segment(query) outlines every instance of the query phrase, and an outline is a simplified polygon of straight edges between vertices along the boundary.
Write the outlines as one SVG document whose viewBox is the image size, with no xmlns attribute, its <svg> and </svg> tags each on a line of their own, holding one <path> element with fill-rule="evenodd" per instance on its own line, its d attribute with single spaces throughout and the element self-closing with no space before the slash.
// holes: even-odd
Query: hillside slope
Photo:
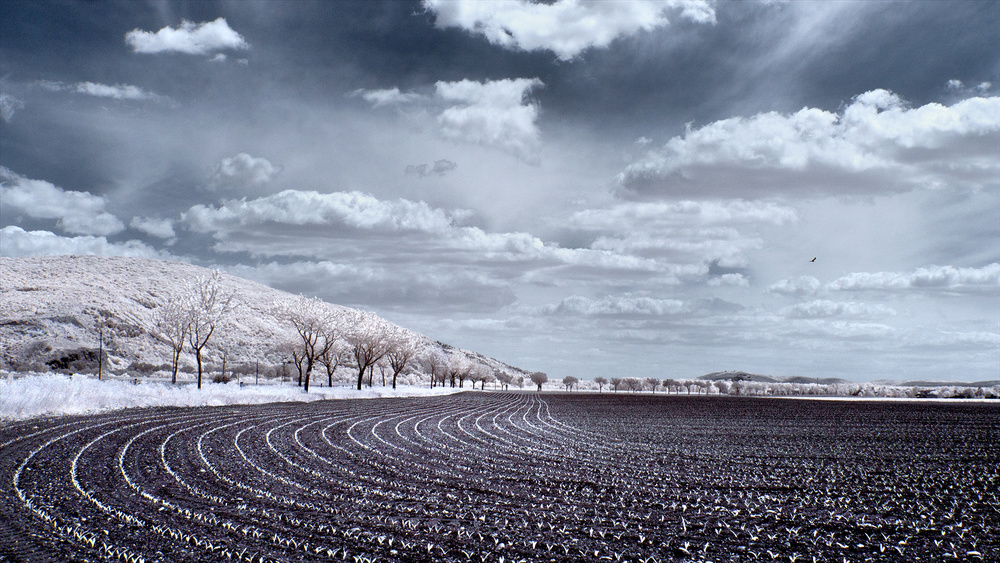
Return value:
<svg viewBox="0 0 1000 563">
<path fill-rule="evenodd" d="M 190 284 L 195 280 L 212 276 L 211 270 L 184 263 L 138 258 L 86 256 L 50 256 L 22 258 L 0 258 L 0 370 L 46 369 L 46 362 L 74 356 L 95 358 L 99 339 L 96 324 L 101 320 L 110 327 L 105 338 L 105 351 L 114 370 L 127 371 L 142 364 L 162 365 L 171 362 L 171 346 L 156 335 L 155 324 L 158 308 L 190 291 Z M 238 305 L 215 343 L 225 342 L 232 353 L 229 362 L 260 362 L 266 365 L 281 364 L 287 360 L 280 349 L 284 343 L 295 342 L 297 337 L 291 325 L 274 314 L 275 305 L 290 304 L 300 297 L 237 277 L 223 274 L 222 285 L 226 291 L 235 291 Z M 410 332 L 424 353 L 433 349 L 466 355 L 470 362 L 522 376 L 526 372 L 493 359 L 438 343 L 425 336 Z M 332 312 L 343 313 L 349 309 L 328 303 Z M 192 356 L 185 351 L 181 364 L 193 364 Z"/>
</svg>

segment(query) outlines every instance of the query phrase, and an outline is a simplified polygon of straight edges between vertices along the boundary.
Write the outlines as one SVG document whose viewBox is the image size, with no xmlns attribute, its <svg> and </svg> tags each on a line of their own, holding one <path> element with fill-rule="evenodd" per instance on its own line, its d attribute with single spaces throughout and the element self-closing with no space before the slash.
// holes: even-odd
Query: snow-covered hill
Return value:
<svg viewBox="0 0 1000 563">
<path fill-rule="evenodd" d="M 115 371 L 128 373 L 141 367 L 162 366 L 171 362 L 171 346 L 159 336 L 156 327 L 157 310 L 167 302 L 184 298 L 194 280 L 211 277 L 212 271 L 191 264 L 139 258 L 84 256 L 51 256 L 20 258 L 0 258 L 0 370 L 50 370 L 53 361 L 77 358 L 81 366 L 88 357 L 96 359 L 99 339 L 96 327 L 99 321 L 107 325 L 104 348 Z M 235 291 L 237 306 L 215 342 L 226 344 L 229 364 L 258 361 L 263 365 L 279 365 L 287 361 L 281 345 L 297 340 L 293 327 L 274 313 L 281 305 L 290 306 L 300 297 L 234 276 L 223 275 L 222 284 L 226 291 Z M 449 354 L 464 354 L 472 364 L 484 364 L 493 369 L 504 370 L 516 376 L 526 373 L 494 359 L 441 344 L 423 335 L 411 333 L 424 352 L 437 348 Z M 193 358 L 186 349 L 180 364 L 193 365 Z M 331 312 L 342 313 L 349 309 L 330 303 Z"/>
</svg>

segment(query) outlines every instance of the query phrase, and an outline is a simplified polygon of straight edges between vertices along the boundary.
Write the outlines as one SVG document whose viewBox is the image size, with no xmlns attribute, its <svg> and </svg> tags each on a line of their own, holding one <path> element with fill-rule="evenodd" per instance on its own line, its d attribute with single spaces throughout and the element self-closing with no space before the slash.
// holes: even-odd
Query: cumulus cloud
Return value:
<svg viewBox="0 0 1000 563">
<path fill-rule="evenodd" d="M 674 138 L 627 167 L 618 177 L 621 196 L 634 197 L 698 193 L 703 196 L 752 193 L 756 195 L 897 192 L 920 188 L 960 187 L 976 189 L 996 184 L 1000 163 L 996 158 L 996 136 L 1000 129 L 1000 97 L 965 99 L 950 106 L 934 103 L 911 109 L 900 97 L 886 90 L 873 90 L 858 96 L 839 113 L 807 107 L 793 114 L 764 113 L 748 118 L 737 117 L 714 122 Z"/>
<path fill-rule="evenodd" d="M 15 113 L 24 107 L 24 102 L 10 94 L 4 93 L 0 93 L 0 118 L 9 123 Z"/>
<path fill-rule="evenodd" d="M 542 82 L 536 78 L 530 79 L 520 78 L 481 82 L 468 80 L 436 83 L 436 98 L 452 105 L 443 111 L 437 118 L 441 134 L 449 139 L 476 144 L 499 147 L 525 160 L 534 160 L 533 151 L 539 143 L 539 132 L 535 123 L 539 113 L 538 105 L 524 102 L 531 89 L 543 86 Z"/>
<path fill-rule="evenodd" d="M 155 99 L 159 97 L 155 94 L 143 90 L 137 86 L 117 84 L 118 85 L 108 85 L 90 82 L 83 82 L 75 85 L 74 88 L 76 92 L 97 97 L 104 97 L 116 99 L 142 100 L 145 99 Z"/>
<path fill-rule="evenodd" d="M 420 95 L 415 93 L 403 93 L 396 87 L 389 89 L 372 90 L 364 89 L 359 89 L 352 92 L 350 96 L 359 96 L 376 108 L 384 106 L 403 104 L 424 98 Z"/>
<path fill-rule="evenodd" d="M 741 273 L 727 273 L 718 276 L 712 277 L 707 281 L 707 285 L 714 287 L 724 286 L 749 287 L 749 279 Z"/>
<path fill-rule="evenodd" d="M 216 166 L 208 184 L 210 189 L 219 189 L 242 188 L 263 185 L 273 180 L 282 169 L 274 165 L 265 158 L 254 157 L 246 153 L 240 153 L 235 156 L 222 159 Z"/>
<path fill-rule="evenodd" d="M 581 296 L 573 296 L 563 299 L 559 303 L 542 307 L 541 312 L 547 315 L 615 316 L 620 317 L 634 316 L 639 317 L 672 315 L 684 312 L 686 308 L 683 301 L 672 299 L 659 299 L 647 297 L 630 295 L 617 295 L 594 299 Z"/>
<path fill-rule="evenodd" d="M 173 52 L 202 55 L 222 50 L 248 49 L 249 45 L 241 35 L 229 27 L 226 19 L 221 17 L 211 22 L 195 23 L 184 20 L 178 28 L 166 26 L 155 33 L 138 29 L 134 29 L 125 34 L 125 41 L 137 53 L 151 54 L 165 52 Z"/>
<path fill-rule="evenodd" d="M 895 315 L 895 311 L 885 305 L 850 302 L 838 302 L 827 300 L 814 300 L 805 303 L 801 303 L 782 309 L 780 313 L 790 318 L 809 319 L 843 317 L 866 318 L 880 318 Z"/>
<path fill-rule="evenodd" d="M 424 0 L 424 7 L 436 14 L 436 25 L 443 28 L 456 27 L 482 35 L 492 43 L 509 49 L 534 50 L 550 50 L 563 60 L 569 60 L 590 47 L 606 47 L 617 38 L 662 27 L 668 24 L 666 12 L 679 12 L 682 17 L 698 23 L 715 23 L 715 12 L 708 0 L 620 0 L 612 2 L 580 2 L 572 0 L 559 0 L 550 3 L 532 2 L 521 0 L 496 0 L 488 2 L 473 0 Z"/>
<path fill-rule="evenodd" d="M 830 291 L 899 290 L 948 290 L 952 291 L 973 290 L 993 290 L 1000 289 L 1000 263 L 993 263 L 980 268 L 958 268 L 951 266 L 934 266 L 926 268 L 918 268 L 911 272 L 869 272 L 852 273 L 834 280 L 825 286 Z"/>
<path fill-rule="evenodd" d="M 0 230 L 0 255 L 12 257 L 48 255 L 82 255 L 125 256 L 168 259 L 172 258 L 139 241 L 132 240 L 122 243 L 110 243 L 105 236 L 84 236 L 66 237 L 57 235 L 48 231 L 28 231 L 16 226 L 7 226 Z"/>
<path fill-rule="evenodd" d="M 163 239 L 170 240 L 176 239 L 176 234 L 173 227 L 174 223 L 172 219 L 143 217 L 133 217 L 129 224 L 130 227 L 146 233 L 152 236 Z"/>
<path fill-rule="evenodd" d="M 405 171 L 406 175 L 422 177 L 435 176 L 443 176 L 453 171 L 457 168 L 457 164 L 447 159 L 442 159 L 434 162 L 431 167 L 426 164 L 412 165 L 407 165 Z"/>
<path fill-rule="evenodd" d="M 65 91 L 97 97 L 121 100 L 165 100 L 166 98 L 133 85 L 121 84 L 109 85 L 87 81 L 72 84 L 56 81 L 38 81 L 33 84 L 50 91 Z"/>
<path fill-rule="evenodd" d="M 515 277 L 533 269 L 549 266 L 565 268 L 558 275 L 569 278 L 574 269 L 591 273 L 610 270 L 657 272 L 666 280 L 675 280 L 685 269 L 645 258 L 596 249 L 571 249 L 548 243 L 529 233 L 517 232 L 493 233 L 459 223 L 469 215 L 467 211 L 434 208 L 425 203 L 401 199 L 384 201 L 360 192 L 337 192 L 326 194 L 310 191 L 287 190 L 276 194 L 251 200 L 227 200 L 217 206 L 195 205 L 182 215 L 183 224 L 191 231 L 210 234 L 219 241 L 214 249 L 224 252 L 247 252 L 262 256 L 306 256 L 323 259 L 368 256 L 382 260 L 435 262 L 449 265 L 462 264 L 469 267 L 504 267 L 506 271 L 495 270 L 498 275 Z M 508 267 L 515 262 L 524 265 L 523 270 Z"/>
<path fill-rule="evenodd" d="M 628 202 L 601 209 L 589 209 L 572 213 L 564 225 L 576 239 L 592 235 L 589 248 L 658 259 L 693 266 L 694 272 L 681 277 L 690 281 L 702 280 L 713 263 L 724 268 L 741 268 L 747 266 L 745 251 L 762 247 L 763 242 L 760 238 L 743 232 L 746 227 L 759 224 L 784 225 L 797 222 L 798 218 L 794 209 L 778 202 L 723 201 Z M 707 280 L 712 286 L 727 285 L 745 286 L 750 282 L 742 273 L 729 271 L 712 276 Z"/>
<path fill-rule="evenodd" d="M 280 223 L 294 225 L 341 225 L 355 229 L 391 231 L 414 231 L 437 232 L 448 229 L 452 225 L 453 216 L 439 209 L 432 208 L 423 202 L 414 202 L 402 199 L 391 201 L 382 201 L 370 195 L 359 192 L 338 192 L 323 194 L 313 191 L 286 190 L 279 193 L 252 200 L 226 201 L 218 208 L 201 205 L 194 206 L 182 216 L 189 228 L 198 232 L 213 232 L 235 230 L 270 223 Z"/>
<path fill-rule="evenodd" d="M 422 309 L 432 310 L 437 314 L 449 308 L 462 309 L 495 310 L 516 301 L 513 292 L 507 283 L 468 269 L 434 268 L 421 263 L 395 265 L 391 268 L 376 264 L 364 264 L 327 261 L 296 261 L 291 263 L 271 262 L 254 266 L 238 266 L 227 268 L 227 272 L 294 293 L 318 295 L 331 302 L 345 304 L 379 303 L 381 307 L 404 305 L 407 311 Z"/>
<path fill-rule="evenodd" d="M 432 107 L 436 114 L 437 132 L 443 137 L 455 141 L 499 148 L 525 161 L 537 161 L 535 151 L 540 143 L 536 122 L 540 112 L 537 104 L 528 101 L 528 96 L 533 89 L 544 86 L 538 78 L 518 78 L 479 82 L 467 79 L 455 82 L 437 81 L 433 95 L 423 96 L 413 93 L 402 93 L 396 88 L 385 90 L 359 90 L 354 92 L 376 107 L 420 100 L 422 107 Z"/>
<path fill-rule="evenodd" d="M 816 278 L 811 276 L 802 276 L 797 278 L 781 280 L 775 283 L 768 288 L 768 292 L 775 294 L 797 297 L 801 297 L 815 295 L 820 289 L 822 285 L 820 281 Z"/>
<path fill-rule="evenodd" d="M 103 198 L 86 192 L 68 191 L 42 180 L 29 179 L 13 172 L 5 167 L 0 167 L 0 197 L 5 208 L 16 210 L 34 218 L 45 219 L 57 219 L 59 228 L 68 233 L 94 235 L 108 235 L 124 230 L 124 225 L 118 218 L 104 210 L 106 202 Z"/>
<path fill-rule="evenodd" d="M 630 230 L 633 223 L 640 222 L 644 225 L 678 226 L 696 224 L 747 223 L 757 222 L 774 224 L 778 226 L 798 222 L 796 209 L 780 203 L 761 201 L 749 201 L 738 199 L 726 201 L 693 201 L 689 200 L 674 202 L 629 202 L 615 205 L 608 209 L 594 209 L 574 212 L 569 219 L 570 224 L 579 228 L 594 229 L 617 229 L 626 224 Z"/>
</svg>

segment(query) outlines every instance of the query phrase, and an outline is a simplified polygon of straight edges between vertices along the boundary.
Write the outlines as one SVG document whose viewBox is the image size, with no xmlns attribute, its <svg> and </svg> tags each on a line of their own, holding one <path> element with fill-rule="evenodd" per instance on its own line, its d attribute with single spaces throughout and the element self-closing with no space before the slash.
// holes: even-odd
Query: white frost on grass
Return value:
<svg viewBox="0 0 1000 563">
<path fill-rule="evenodd" d="M 432 389 L 426 387 L 402 386 L 395 390 L 388 387 L 375 387 L 359 390 L 348 387 L 312 387 L 308 394 L 294 384 L 240 385 L 234 381 L 228 384 L 205 384 L 201 390 L 190 384 L 176 385 L 158 382 L 134 384 L 130 381 L 114 380 L 99 380 L 91 376 L 75 375 L 31 375 L 16 378 L 6 377 L 0 380 L 0 420 L 18 420 L 41 416 L 89 414 L 127 408 L 163 406 L 214 406 L 279 402 L 306 402 L 331 399 L 383 398 L 445 395 L 465 390 L 439 387 Z"/>
</svg>

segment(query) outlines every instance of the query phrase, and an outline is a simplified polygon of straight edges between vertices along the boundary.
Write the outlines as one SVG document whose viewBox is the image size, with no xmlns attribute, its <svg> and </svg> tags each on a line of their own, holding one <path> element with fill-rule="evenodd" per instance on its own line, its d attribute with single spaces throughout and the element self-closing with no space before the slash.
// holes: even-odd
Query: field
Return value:
<svg viewBox="0 0 1000 563">
<path fill-rule="evenodd" d="M 466 393 L 455 396 L 220 407 L 135 409 L 100 415 L 37 419 L 6 423 L 0 429 L 0 561 L 701 561 L 997 561 L 1000 550 L 1000 405 L 857 402 L 607 394 Z"/>
</svg>

